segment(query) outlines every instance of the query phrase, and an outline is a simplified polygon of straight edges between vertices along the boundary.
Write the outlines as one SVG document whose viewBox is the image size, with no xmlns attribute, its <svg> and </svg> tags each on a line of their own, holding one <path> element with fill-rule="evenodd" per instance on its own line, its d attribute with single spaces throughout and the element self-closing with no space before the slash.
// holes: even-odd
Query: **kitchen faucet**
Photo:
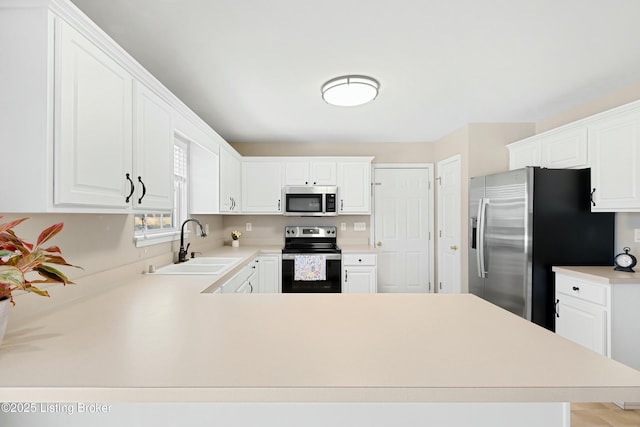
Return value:
<svg viewBox="0 0 640 427">
<path fill-rule="evenodd" d="M 198 226 L 200 230 L 200 236 L 203 238 L 207 236 L 203 227 L 201 223 L 197 219 L 193 218 L 189 218 L 183 222 L 181 228 L 180 247 L 178 257 L 178 263 L 181 263 L 187 261 L 187 255 L 190 244 L 189 242 L 185 249 L 184 245 L 184 229 L 186 224 L 191 221 L 195 222 Z"/>
</svg>

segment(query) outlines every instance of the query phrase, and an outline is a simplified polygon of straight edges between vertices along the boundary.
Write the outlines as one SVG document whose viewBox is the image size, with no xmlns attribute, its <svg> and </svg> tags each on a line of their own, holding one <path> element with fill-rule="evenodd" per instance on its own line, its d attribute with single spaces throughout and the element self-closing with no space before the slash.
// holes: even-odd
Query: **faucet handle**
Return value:
<svg viewBox="0 0 640 427">
<path fill-rule="evenodd" d="M 196 256 L 196 254 L 202 255 L 202 252 L 194 251 L 192 251 L 191 254 L 191 258 L 195 258 Z"/>
</svg>

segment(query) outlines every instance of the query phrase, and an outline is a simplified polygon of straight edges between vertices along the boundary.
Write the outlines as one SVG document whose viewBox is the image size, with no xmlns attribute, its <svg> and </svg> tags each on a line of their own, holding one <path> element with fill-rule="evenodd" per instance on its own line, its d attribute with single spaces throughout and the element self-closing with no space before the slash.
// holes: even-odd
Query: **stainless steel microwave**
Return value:
<svg viewBox="0 0 640 427">
<path fill-rule="evenodd" d="M 284 209 L 283 210 L 284 215 L 293 216 L 336 216 L 338 213 L 337 205 L 338 195 L 338 186 L 285 186 L 283 190 Z"/>
</svg>

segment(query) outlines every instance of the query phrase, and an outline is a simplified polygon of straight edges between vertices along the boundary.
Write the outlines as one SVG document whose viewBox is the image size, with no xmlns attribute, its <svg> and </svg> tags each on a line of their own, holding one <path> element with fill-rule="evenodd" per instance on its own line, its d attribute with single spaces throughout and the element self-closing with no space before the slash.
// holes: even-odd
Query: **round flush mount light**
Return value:
<svg viewBox="0 0 640 427">
<path fill-rule="evenodd" d="M 365 104 L 371 101 L 377 97 L 380 85 L 376 80 L 370 77 L 359 75 L 349 75 L 335 78 L 328 81 L 322 87 L 322 97 L 327 103 L 338 106 L 355 106 Z"/>
</svg>

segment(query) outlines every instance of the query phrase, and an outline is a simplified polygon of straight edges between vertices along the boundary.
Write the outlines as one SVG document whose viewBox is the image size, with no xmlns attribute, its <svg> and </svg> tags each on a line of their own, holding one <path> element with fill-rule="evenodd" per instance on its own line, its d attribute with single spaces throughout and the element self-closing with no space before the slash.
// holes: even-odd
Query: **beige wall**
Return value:
<svg viewBox="0 0 640 427">
<path fill-rule="evenodd" d="M 434 143 L 434 158 L 436 163 L 458 154 L 461 156 L 461 196 L 460 203 L 461 217 L 460 230 L 461 234 L 460 249 L 461 273 L 461 285 L 463 293 L 468 291 L 468 182 L 471 177 L 495 173 L 508 170 L 508 151 L 505 146 L 510 143 L 531 136 L 534 132 L 535 126 L 531 123 L 470 123 Z M 438 187 L 436 185 L 436 206 Z M 438 229 L 436 215 L 436 230 Z M 436 176 L 439 174 L 436 168 Z"/>
</svg>

